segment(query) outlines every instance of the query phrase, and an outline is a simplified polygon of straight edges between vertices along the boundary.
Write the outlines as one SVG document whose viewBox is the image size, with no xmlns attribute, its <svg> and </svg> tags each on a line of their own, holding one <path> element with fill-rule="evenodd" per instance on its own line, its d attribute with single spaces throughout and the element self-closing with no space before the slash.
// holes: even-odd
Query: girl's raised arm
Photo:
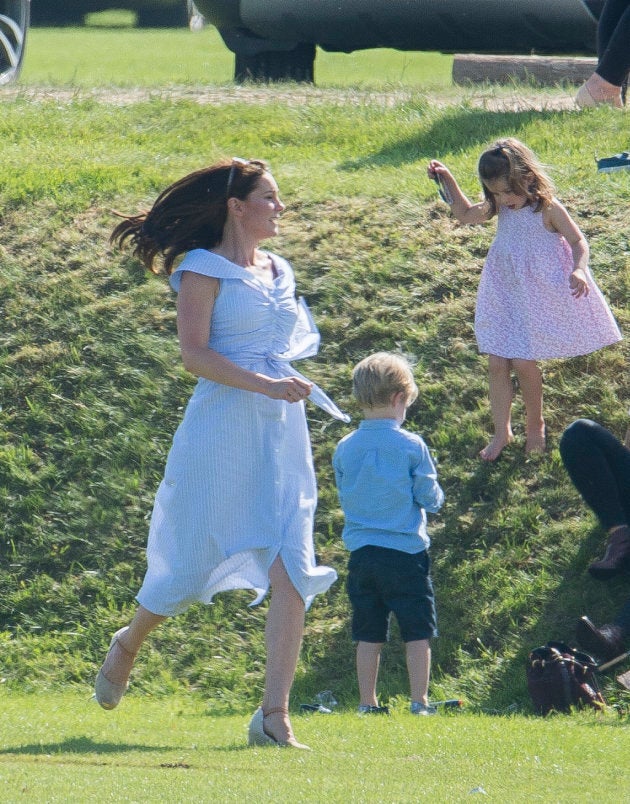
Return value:
<svg viewBox="0 0 630 804">
<path fill-rule="evenodd" d="M 489 204 L 485 201 L 474 204 L 464 195 L 454 177 L 445 165 L 437 160 L 431 160 L 427 169 L 428 177 L 433 180 L 438 176 L 443 183 L 451 199 L 449 203 L 453 216 L 463 224 L 474 225 L 483 223 L 490 219 L 491 215 Z"/>
</svg>

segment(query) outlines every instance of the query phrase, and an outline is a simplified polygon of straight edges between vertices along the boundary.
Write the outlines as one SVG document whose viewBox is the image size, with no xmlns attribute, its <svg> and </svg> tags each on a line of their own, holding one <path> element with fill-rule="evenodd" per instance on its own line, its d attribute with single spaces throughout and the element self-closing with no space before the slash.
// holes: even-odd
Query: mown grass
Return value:
<svg viewBox="0 0 630 804">
<path fill-rule="evenodd" d="M 227 84 L 232 80 L 234 71 L 234 56 L 224 44 L 215 28 L 210 26 L 195 34 L 185 28 L 145 30 L 127 27 L 113 28 L 95 26 L 86 28 L 34 28 L 30 30 L 21 81 L 25 86 L 45 84 L 60 86 L 88 87 L 110 85 L 115 87 L 140 85 L 164 89 L 171 84 Z M 453 56 L 433 53 L 405 53 L 389 49 L 380 49 L 349 54 L 329 53 L 318 50 L 315 63 L 316 83 L 320 87 L 361 86 L 381 87 L 398 85 L 448 88 Z"/>
<path fill-rule="evenodd" d="M 170 442 L 194 380 L 179 367 L 172 300 L 164 280 L 143 274 L 136 262 L 107 248 L 113 208 L 131 212 L 184 172 L 224 155 L 260 156 L 271 163 L 288 205 L 280 237 L 271 246 L 290 259 L 322 332 L 322 350 L 302 368 L 355 415 L 349 392 L 350 367 L 370 350 L 401 349 L 416 361 L 421 398 L 411 411 L 409 426 L 425 436 L 439 463 L 447 504 L 430 522 L 441 637 L 435 641 L 432 698 L 460 696 L 475 705 L 503 710 L 512 703 L 527 711 L 523 663 L 527 650 L 550 638 L 572 639 L 573 621 L 586 610 L 596 620 L 608 619 L 627 593 L 624 579 L 600 586 L 588 578 L 584 568 L 602 548 L 602 535 L 572 488 L 560 463 L 556 442 L 563 428 L 577 416 L 590 416 L 623 434 L 628 396 L 628 343 L 578 360 L 550 362 L 545 368 L 549 453 L 527 461 L 522 452 L 522 406 L 515 403 L 516 443 L 496 465 L 481 464 L 476 454 L 489 434 L 485 362 L 476 352 L 471 324 L 477 280 L 494 227 L 467 229 L 455 225 L 425 174 L 425 163 L 434 155 L 449 162 L 470 194 L 478 193 L 474 170 L 479 151 L 494 137 L 512 133 L 529 143 L 552 168 L 559 192 L 591 241 L 593 271 L 626 332 L 630 278 L 628 174 L 597 175 L 592 157 L 627 148 L 614 109 L 569 112 L 517 103 L 492 111 L 476 91 L 448 90 L 449 100 L 424 89 L 386 95 L 350 88 L 327 94 L 299 87 L 244 88 L 242 98 L 204 104 L 163 92 L 150 99 L 109 104 L 77 89 L 74 97 L 21 93 L 2 100 L 0 187 L 0 307 L 6 325 L 0 340 L 0 498 L 3 509 L 0 582 L 1 669 L 8 688 L 40 690 L 90 684 L 112 631 L 128 617 L 142 576 L 148 516 Z M 131 696 L 190 691 L 208 698 L 214 712 L 248 712 L 261 694 L 264 653 L 262 638 L 265 607 L 247 610 L 248 594 L 222 595 L 213 607 L 192 609 L 157 632 L 138 661 Z M 320 559 L 337 567 L 342 580 L 312 606 L 294 700 L 310 699 L 319 690 L 332 688 L 343 707 L 354 707 L 356 694 L 344 578 L 346 557 L 339 537 L 342 523 L 330 471 L 331 450 L 347 429 L 309 408 L 320 491 L 315 538 Z M 400 642 L 395 631 L 382 661 L 382 699 L 404 698 L 407 688 Z M 611 680 L 606 689 L 611 702 L 624 699 Z"/>
<path fill-rule="evenodd" d="M 420 718 L 398 709 L 389 717 L 362 718 L 353 713 L 294 717 L 299 736 L 314 749 L 310 753 L 272 748 L 245 749 L 247 719 L 242 716 L 214 716 L 211 705 L 178 695 L 162 701 L 125 700 L 118 711 L 107 714 L 78 694 L 53 694 L 41 706 L 41 696 L 0 695 L 3 717 L 0 726 L 0 793 L 4 802 L 196 801 L 357 802 L 463 801 L 478 794 L 492 801 L 596 801 L 611 804 L 627 799 L 630 782 L 627 766 L 627 727 L 617 719 L 581 714 L 544 719 L 466 714 Z"/>
</svg>

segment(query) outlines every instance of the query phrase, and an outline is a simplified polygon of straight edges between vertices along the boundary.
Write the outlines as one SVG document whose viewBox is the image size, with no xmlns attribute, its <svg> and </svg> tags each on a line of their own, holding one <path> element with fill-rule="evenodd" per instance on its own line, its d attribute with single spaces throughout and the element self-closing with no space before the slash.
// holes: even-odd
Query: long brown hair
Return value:
<svg viewBox="0 0 630 804">
<path fill-rule="evenodd" d="M 490 181 L 505 180 L 510 190 L 519 195 L 526 196 L 530 205 L 537 213 L 551 204 L 555 190 L 553 183 L 536 156 L 525 144 L 514 138 L 499 139 L 488 149 L 482 153 L 478 165 L 478 172 L 484 194 L 493 215 L 497 213 L 496 202 L 486 183 Z"/>
<path fill-rule="evenodd" d="M 133 254 L 141 260 L 147 269 L 154 273 L 160 273 L 160 267 L 156 265 L 157 257 L 161 257 L 162 269 L 168 276 L 172 271 L 177 257 L 195 248 L 212 249 L 221 241 L 227 217 L 227 196 L 244 199 L 254 190 L 262 174 L 267 171 L 267 165 L 261 160 L 222 160 L 211 166 L 192 172 L 167 187 L 157 198 L 150 210 L 130 216 L 116 214 L 124 219 L 114 228 L 109 241 L 122 249 L 127 243 L 131 245 Z"/>
</svg>

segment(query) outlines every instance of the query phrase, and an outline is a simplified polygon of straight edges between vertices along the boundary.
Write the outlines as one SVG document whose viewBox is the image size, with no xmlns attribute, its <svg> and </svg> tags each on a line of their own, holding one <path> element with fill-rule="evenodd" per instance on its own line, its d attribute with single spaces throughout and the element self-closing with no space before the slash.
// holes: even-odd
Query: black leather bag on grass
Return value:
<svg viewBox="0 0 630 804">
<path fill-rule="evenodd" d="M 526 668 L 528 690 L 536 713 L 544 716 L 551 712 L 569 712 L 571 708 L 589 706 L 599 710 L 603 709 L 606 705 L 594 674 L 597 665 L 593 658 L 562 643 L 553 641 L 530 652 Z"/>
</svg>

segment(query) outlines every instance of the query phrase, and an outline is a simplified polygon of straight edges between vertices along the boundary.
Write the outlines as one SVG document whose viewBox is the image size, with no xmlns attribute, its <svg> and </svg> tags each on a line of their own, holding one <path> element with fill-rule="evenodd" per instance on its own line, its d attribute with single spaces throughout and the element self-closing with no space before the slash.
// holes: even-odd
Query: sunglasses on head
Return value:
<svg viewBox="0 0 630 804">
<path fill-rule="evenodd" d="M 245 159 L 237 157 L 232 157 L 231 166 L 226 186 L 226 198 L 229 198 L 237 166 L 246 166 L 250 164 L 252 160 Z"/>
</svg>

